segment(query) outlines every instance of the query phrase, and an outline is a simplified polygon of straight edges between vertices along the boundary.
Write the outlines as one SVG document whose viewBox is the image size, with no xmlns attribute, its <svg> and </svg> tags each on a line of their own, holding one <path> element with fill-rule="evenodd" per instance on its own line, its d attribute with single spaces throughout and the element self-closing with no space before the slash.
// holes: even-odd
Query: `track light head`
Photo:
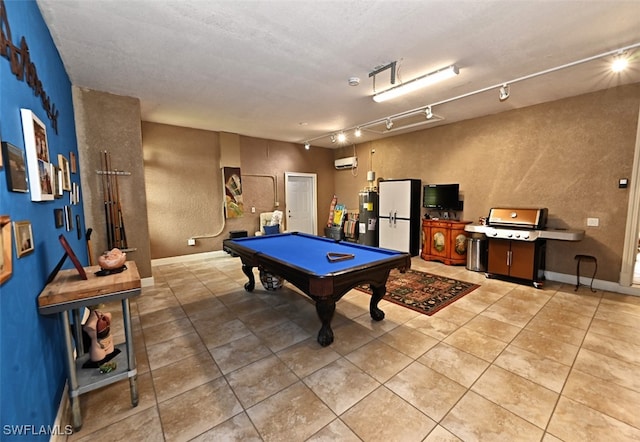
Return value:
<svg viewBox="0 0 640 442">
<path fill-rule="evenodd" d="M 345 142 L 347 138 L 345 133 L 344 132 L 340 132 L 337 136 L 337 141 L 341 143 L 343 143 Z"/>
<path fill-rule="evenodd" d="M 308 142 L 304 143 L 304 148 L 307 150 L 311 149 L 310 148 L 310 144 L 311 143 Z"/>
<path fill-rule="evenodd" d="M 503 84 L 499 91 L 499 99 L 500 101 L 504 101 L 508 99 L 510 95 L 509 85 L 507 84 Z"/>
<path fill-rule="evenodd" d="M 330 139 L 332 143 L 335 143 L 336 141 L 336 136 L 335 134 L 331 134 Z"/>
<path fill-rule="evenodd" d="M 612 71 L 616 73 L 619 73 L 625 70 L 628 66 L 629 62 L 628 57 L 627 57 L 625 52 L 621 52 L 615 57 L 611 66 Z"/>
<path fill-rule="evenodd" d="M 356 137 L 360 137 L 362 135 L 362 131 L 361 131 L 360 127 L 357 127 L 354 132 L 354 134 Z"/>
<path fill-rule="evenodd" d="M 393 121 L 389 118 L 387 118 L 386 121 L 386 126 L 387 130 L 391 130 L 391 129 L 393 126 Z"/>
<path fill-rule="evenodd" d="M 432 108 L 431 106 L 427 106 L 427 108 L 425 110 L 425 116 L 427 120 L 433 118 Z"/>
</svg>

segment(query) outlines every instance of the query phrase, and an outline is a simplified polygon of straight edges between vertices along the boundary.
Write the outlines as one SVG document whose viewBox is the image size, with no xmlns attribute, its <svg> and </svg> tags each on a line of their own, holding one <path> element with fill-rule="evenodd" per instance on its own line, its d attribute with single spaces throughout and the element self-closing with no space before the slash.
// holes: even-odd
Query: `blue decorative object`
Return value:
<svg viewBox="0 0 640 442">
<path fill-rule="evenodd" d="M 281 225 L 277 224 L 272 226 L 271 225 L 267 225 L 263 226 L 264 234 L 267 235 L 276 234 L 280 233 L 280 229 L 279 231 L 280 226 Z"/>
</svg>

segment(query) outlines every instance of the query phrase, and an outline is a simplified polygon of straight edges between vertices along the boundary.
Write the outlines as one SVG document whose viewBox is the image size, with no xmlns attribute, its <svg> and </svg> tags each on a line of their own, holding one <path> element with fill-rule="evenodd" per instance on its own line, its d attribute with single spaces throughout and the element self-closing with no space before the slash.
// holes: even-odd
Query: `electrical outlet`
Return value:
<svg viewBox="0 0 640 442">
<path fill-rule="evenodd" d="M 188 246 L 195 246 L 196 242 L 196 240 L 192 238 L 191 238 L 189 239 L 188 240 Z"/>
<path fill-rule="evenodd" d="M 251 207 L 251 213 L 255 213 L 256 212 L 256 208 L 255 207 Z"/>
<path fill-rule="evenodd" d="M 599 225 L 599 218 L 587 218 L 587 226 L 594 227 L 598 227 Z"/>
</svg>

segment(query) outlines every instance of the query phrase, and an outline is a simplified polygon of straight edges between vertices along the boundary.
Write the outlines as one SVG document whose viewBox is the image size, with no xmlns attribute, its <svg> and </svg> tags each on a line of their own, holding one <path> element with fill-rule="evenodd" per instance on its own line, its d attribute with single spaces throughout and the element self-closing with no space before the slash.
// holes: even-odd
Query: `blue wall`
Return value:
<svg viewBox="0 0 640 442">
<path fill-rule="evenodd" d="M 64 234 L 83 265 L 87 265 L 87 256 L 83 207 L 81 203 L 72 207 L 74 229 L 68 233 L 65 228 L 55 228 L 53 210 L 69 204 L 69 192 L 65 191 L 62 198 L 44 202 L 32 202 L 29 194 L 8 191 L 6 177 L 7 169 L 6 160 L 4 168 L 0 170 L 0 215 L 9 215 L 12 221 L 27 220 L 32 223 L 35 251 L 18 259 L 13 245 L 13 274 L 0 288 L 0 439 L 12 439 L 8 425 L 32 426 L 37 434 L 43 426 L 51 426 L 55 420 L 66 378 L 63 354 L 64 347 L 61 322 L 58 316 L 40 316 L 37 309 L 37 297 L 45 286 L 46 278 L 64 253 L 57 236 Z M 70 81 L 59 55 L 35 1 L 4 0 L 13 45 L 19 46 L 23 36 L 29 48 L 31 62 L 35 65 L 44 90 L 59 111 L 57 135 L 40 100 L 29 85 L 12 74 L 8 59 L 0 57 L 0 138 L 24 150 L 20 108 L 30 109 L 46 125 L 50 157 L 57 165 L 57 155 L 62 154 L 69 158 L 70 151 L 78 155 Z M 82 240 L 77 238 L 75 215 L 81 215 Z M 42 434 L 38 437 L 31 436 L 24 440 L 48 440 L 50 435 Z M 72 182 L 80 184 L 79 172 L 71 175 Z M 8 37 L 6 23 L 0 23 L 3 33 Z M 71 264 L 68 259 L 63 268 L 70 268 Z"/>
</svg>

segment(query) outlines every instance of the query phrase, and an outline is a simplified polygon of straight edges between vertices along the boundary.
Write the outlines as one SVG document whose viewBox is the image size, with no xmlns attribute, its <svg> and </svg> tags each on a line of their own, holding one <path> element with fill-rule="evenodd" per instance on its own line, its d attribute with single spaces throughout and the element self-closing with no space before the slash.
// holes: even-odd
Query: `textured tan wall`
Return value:
<svg viewBox="0 0 640 442">
<path fill-rule="evenodd" d="M 599 265 L 597 278 L 610 281 L 618 281 L 622 257 L 629 190 L 617 188 L 618 178 L 631 178 L 632 164 L 640 103 L 640 84 L 635 84 L 425 130 L 356 146 L 361 168 L 355 178 L 350 171 L 335 171 L 335 186 L 340 200 L 350 207 L 357 207 L 357 191 L 365 186 L 371 148 L 375 149 L 373 168 L 378 178 L 420 178 L 424 183 L 460 183 L 464 210 L 461 218 L 477 222 L 479 216 L 486 216 L 491 207 L 504 206 L 548 207 L 550 216 L 548 227 L 582 229 L 586 230 L 586 238 L 580 242 L 547 241 L 547 270 L 567 274 L 575 274 L 575 254 L 588 254 L 597 256 Z M 353 147 L 349 146 L 335 151 L 335 157 L 351 156 Z M 586 227 L 587 216 L 600 218 L 600 227 Z"/>
<path fill-rule="evenodd" d="M 111 168 L 132 173 L 118 178 L 119 191 L 128 246 L 137 250 L 127 252 L 127 259 L 135 261 L 141 277 L 152 277 L 149 244 L 149 233 L 147 225 L 147 210 L 142 153 L 139 100 L 76 87 L 72 88 L 81 177 L 81 195 L 84 205 L 87 228 L 93 228 L 91 239 L 94 260 L 97 264 L 97 256 L 107 249 L 107 241 L 105 211 L 101 176 L 95 172 L 101 169 L 101 152 L 108 151 L 111 155 Z"/>
<path fill-rule="evenodd" d="M 245 214 L 242 218 L 224 219 L 222 210 L 223 204 L 222 173 L 220 166 L 220 137 L 218 132 L 207 131 L 146 122 L 142 124 L 149 225 L 151 241 L 151 255 L 152 259 L 221 250 L 223 240 L 229 237 L 229 231 L 246 230 L 250 236 L 257 230 L 259 213 L 274 210 L 276 200 L 285 214 L 284 172 L 317 173 L 318 180 L 319 219 L 326 219 L 329 203 L 333 193 L 333 152 L 325 149 L 313 149 L 307 152 L 298 144 L 266 140 L 240 136 L 240 158 Z M 197 239 L 195 246 L 187 246 L 187 240 L 194 236 L 212 236 L 208 238 Z M 251 207 L 255 207 L 255 213 L 251 213 Z"/>
</svg>

